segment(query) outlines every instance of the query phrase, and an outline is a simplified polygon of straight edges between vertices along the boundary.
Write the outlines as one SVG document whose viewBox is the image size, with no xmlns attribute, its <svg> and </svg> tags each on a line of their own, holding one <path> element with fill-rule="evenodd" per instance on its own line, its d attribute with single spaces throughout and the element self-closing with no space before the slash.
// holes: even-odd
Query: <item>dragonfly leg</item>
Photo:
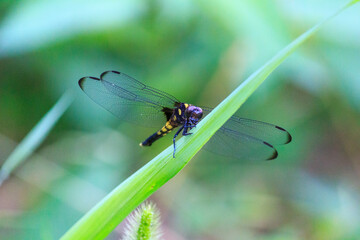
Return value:
<svg viewBox="0 0 360 240">
<path fill-rule="evenodd" d="M 192 124 L 188 125 L 188 122 L 185 122 L 184 126 L 184 130 L 182 135 L 185 136 L 190 135 L 193 133 L 188 133 L 189 127 L 191 129 L 193 127 L 197 125 L 190 125 Z"/>
<path fill-rule="evenodd" d="M 179 134 L 184 128 L 184 126 L 181 126 L 180 128 L 175 134 L 173 138 L 173 145 L 174 147 L 173 158 L 175 158 L 176 147 L 175 140 L 176 138 Z"/>
</svg>

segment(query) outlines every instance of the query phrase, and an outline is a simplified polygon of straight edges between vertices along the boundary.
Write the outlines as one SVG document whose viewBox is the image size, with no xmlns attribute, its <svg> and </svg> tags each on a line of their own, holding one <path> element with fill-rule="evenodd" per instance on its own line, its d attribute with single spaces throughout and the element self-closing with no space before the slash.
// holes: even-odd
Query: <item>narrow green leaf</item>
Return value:
<svg viewBox="0 0 360 240">
<path fill-rule="evenodd" d="M 73 93 L 69 91 L 64 94 L 52 108 L 29 133 L 19 144 L 4 163 L 0 171 L 0 185 L 6 180 L 13 170 L 23 162 L 26 158 L 30 156 L 43 141 L 56 123 L 73 101 Z"/>
<path fill-rule="evenodd" d="M 184 137 L 177 141 L 177 150 L 175 160 L 172 156 L 173 149 L 171 145 L 151 161 L 127 179 L 117 187 L 75 224 L 61 239 L 104 239 L 132 210 L 180 171 L 211 137 L 238 109 L 276 67 L 280 64 L 305 41 L 315 34 L 324 24 L 345 9 L 360 0 L 349 2 L 334 14 L 312 28 L 293 41 L 263 66 L 254 73 L 237 88 L 206 117 L 200 122 L 192 135 L 188 137 Z"/>
</svg>

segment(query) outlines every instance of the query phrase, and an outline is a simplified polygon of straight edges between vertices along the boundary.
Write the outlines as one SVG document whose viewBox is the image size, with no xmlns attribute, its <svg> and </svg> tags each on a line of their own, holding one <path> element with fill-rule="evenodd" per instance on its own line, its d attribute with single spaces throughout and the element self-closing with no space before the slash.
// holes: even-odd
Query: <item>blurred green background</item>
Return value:
<svg viewBox="0 0 360 240">
<path fill-rule="evenodd" d="M 216 1 L 194 0 L 119 1 L 111 0 L 98 1 L 88 0 L 19 1 L 1 0 L 0 8 L 0 163 L 4 162 L 15 147 L 67 89 L 75 89 L 76 100 L 37 151 L 0 189 L 0 239 L 57 239 L 87 211 L 111 190 L 170 144 L 172 139 L 168 135 L 149 148 L 139 148 L 138 144 L 157 129 L 142 128 L 120 121 L 89 99 L 76 84 L 79 78 L 90 75 L 96 77 L 106 70 L 122 71 L 149 85 L 170 93 L 185 102 L 214 107 L 248 76 L 292 40 L 333 12 L 345 2 L 338 0 L 270 0 Z M 280 125 L 293 133 L 293 143 L 279 148 L 279 159 L 268 162 L 231 161 L 203 151 L 179 174 L 151 197 L 160 209 L 165 240 L 195 239 L 203 240 L 224 239 L 360 239 L 360 6 L 355 5 L 332 21 L 276 70 L 239 111 L 239 115 Z M 107 238 L 119 239 L 122 233 L 123 223 Z"/>
</svg>

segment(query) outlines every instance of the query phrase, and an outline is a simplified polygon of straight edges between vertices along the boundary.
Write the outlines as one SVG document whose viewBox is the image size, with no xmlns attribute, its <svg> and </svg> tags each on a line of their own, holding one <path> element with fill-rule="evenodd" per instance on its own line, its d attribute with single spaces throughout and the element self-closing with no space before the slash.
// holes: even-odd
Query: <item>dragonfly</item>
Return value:
<svg viewBox="0 0 360 240">
<path fill-rule="evenodd" d="M 183 136 L 191 135 L 190 130 L 195 127 L 199 121 L 213 110 L 213 108 L 196 106 L 191 104 L 180 101 L 170 94 L 146 85 L 122 72 L 114 71 L 106 71 L 101 74 L 99 78 L 89 76 L 81 78 L 78 82 L 80 87 L 91 99 L 114 115 L 123 120 L 140 126 L 153 127 L 159 125 L 159 130 L 140 143 L 140 146 L 150 146 L 156 141 L 177 128 L 178 128 L 173 137 L 173 156 L 175 159 L 176 146 L 175 142 L 177 137 L 181 132 Z M 272 124 L 250 119 L 244 118 L 234 115 L 221 127 L 205 145 L 204 148 L 209 151 L 229 158 L 256 160 L 271 160 L 277 158 L 278 153 L 274 146 L 286 144 L 292 140 L 290 133 L 283 128 Z"/>
</svg>

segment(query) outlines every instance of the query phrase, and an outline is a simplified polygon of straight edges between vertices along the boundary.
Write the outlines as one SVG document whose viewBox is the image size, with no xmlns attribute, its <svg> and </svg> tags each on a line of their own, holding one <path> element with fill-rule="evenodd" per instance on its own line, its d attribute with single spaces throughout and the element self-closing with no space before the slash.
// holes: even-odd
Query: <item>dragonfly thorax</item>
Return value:
<svg viewBox="0 0 360 240">
<path fill-rule="evenodd" d="M 197 107 L 193 105 L 185 103 L 179 103 L 177 107 L 173 109 L 173 113 L 171 117 L 171 122 L 175 122 L 179 125 L 196 125 L 202 117 L 203 115 L 203 110 L 199 107 Z"/>
</svg>

